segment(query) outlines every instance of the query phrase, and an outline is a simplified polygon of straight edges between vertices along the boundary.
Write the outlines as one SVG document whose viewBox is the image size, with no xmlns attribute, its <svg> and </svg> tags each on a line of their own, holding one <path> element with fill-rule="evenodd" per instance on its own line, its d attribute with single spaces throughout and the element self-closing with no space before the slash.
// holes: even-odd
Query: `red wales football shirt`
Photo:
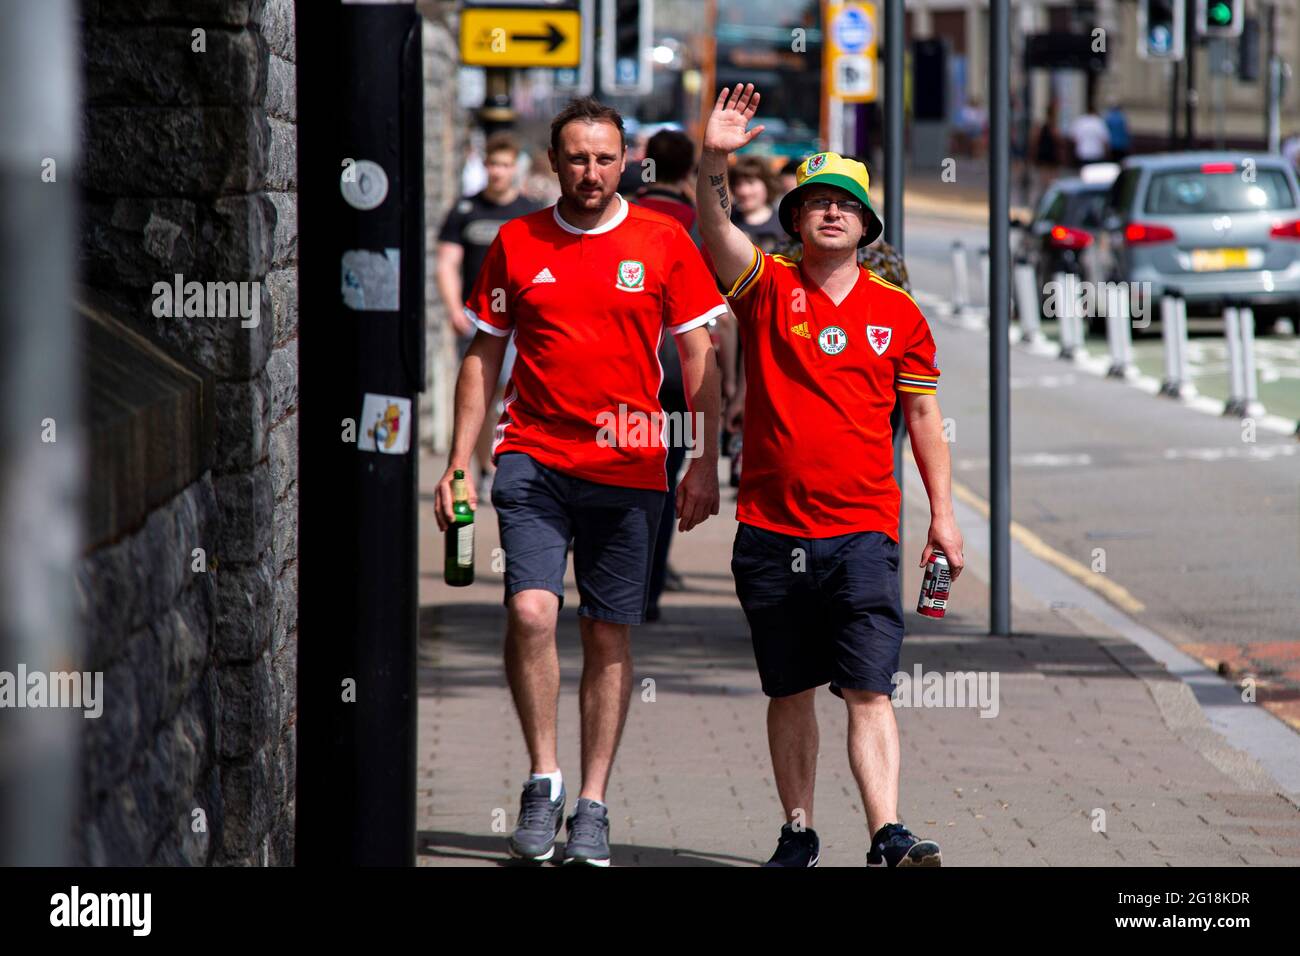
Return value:
<svg viewBox="0 0 1300 956">
<path fill-rule="evenodd" d="M 744 424 L 744 462 L 736 512 L 738 521 L 792 536 L 819 538 L 864 531 L 881 531 L 898 541 L 899 490 L 893 475 L 893 447 L 890 417 L 898 391 L 934 395 L 940 372 L 935 362 L 935 345 L 926 321 L 911 296 L 860 266 L 855 284 L 838 306 L 817 285 L 806 281 L 798 262 L 754 250 L 752 264 L 727 293 L 742 335 L 747 385 Z"/>
<path fill-rule="evenodd" d="M 672 218 L 618 199 L 620 209 L 608 223 L 585 231 L 562 220 L 557 205 L 510 221 L 499 229 L 465 307 L 476 327 L 496 336 L 514 335 L 518 354 L 496 431 L 493 453 L 523 452 L 549 468 L 599 483 L 666 491 L 664 425 L 658 394 L 663 374 L 656 352 L 666 330 L 677 335 L 706 324 L 727 309 L 714 280 L 684 228 Z M 671 426 L 666 437 L 675 440 L 688 433 Z M 691 441 L 704 440 L 690 431 Z"/>
</svg>

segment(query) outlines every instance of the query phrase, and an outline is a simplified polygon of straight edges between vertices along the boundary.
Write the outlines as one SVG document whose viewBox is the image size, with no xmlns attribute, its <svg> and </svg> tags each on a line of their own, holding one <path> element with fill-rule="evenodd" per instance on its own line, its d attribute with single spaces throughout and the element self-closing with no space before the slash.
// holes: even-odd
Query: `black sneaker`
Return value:
<svg viewBox="0 0 1300 956">
<path fill-rule="evenodd" d="M 550 780 L 543 778 L 529 780 L 523 787 L 520 809 L 515 829 L 508 842 L 510 852 L 513 857 L 529 862 L 540 863 L 551 859 L 554 853 L 554 843 L 562 823 L 566 792 L 562 783 L 558 797 L 554 802 L 550 798 Z"/>
<path fill-rule="evenodd" d="M 609 867 L 610 861 L 608 812 L 606 805 L 580 797 L 575 806 L 574 814 L 569 817 L 567 823 L 567 838 L 563 860 L 564 865 L 577 864 L 601 867 Z"/>
<path fill-rule="evenodd" d="M 777 849 L 772 856 L 763 866 L 768 867 L 797 867 L 804 868 L 817 866 L 819 858 L 819 840 L 814 830 L 806 828 L 797 832 L 789 822 L 782 827 Z"/>
<path fill-rule="evenodd" d="M 941 853 L 938 844 L 931 840 L 920 840 L 899 822 L 883 825 L 872 839 L 872 846 L 867 855 L 867 866 L 909 867 L 914 866 L 941 867 Z"/>
</svg>

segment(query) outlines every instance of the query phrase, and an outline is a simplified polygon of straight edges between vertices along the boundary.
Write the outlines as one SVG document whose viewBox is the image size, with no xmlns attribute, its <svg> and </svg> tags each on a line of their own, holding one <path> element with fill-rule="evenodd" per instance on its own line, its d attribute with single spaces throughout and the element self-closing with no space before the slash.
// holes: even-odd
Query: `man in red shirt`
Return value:
<svg viewBox="0 0 1300 956">
<path fill-rule="evenodd" d="M 454 433 L 448 468 L 438 486 L 437 518 L 444 531 L 452 516 L 451 480 L 455 469 L 466 470 L 510 335 L 518 352 L 492 448 L 498 467 L 491 492 L 505 554 L 506 672 L 533 765 L 509 847 L 514 856 L 537 863 L 552 857 L 566 797 L 555 748 L 559 669 L 555 640 L 568 548 L 572 542 L 584 660 L 580 695 L 582 788 L 568 826 L 564 863 L 609 865 L 606 785 L 632 691 L 630 626 L 643 621 L 656 529 L 667 497 L 666 455 L 673 439 L 691 444 L 691 465 L 676 489 L 675 508 L 683 532 L 718 512 L 717 449 L 720 385 L 707 325 L 727 309 L 717 286 L 687 233 L 675 219 L 629 203 L 616 193 L 626 156 L 622 119 L 616 111 L 588 97 L 571 102 L 552 122 L 549 158 L 562 192 L 556 205 L 505 223 L 489 249 L 465 310 L 479 330 L 462 364 L 457 386 Z M 666 424 L 657 396 L 663 374 L 656 353 L 666 334 L 677 343 L 690 410 L 685 429 Z"/>
<path fill-rule="evenodd" d="M 739 599 L 748 619 L 764 692 L 769 696 L 768 733 L 777 786 L 787 819 L 770 866 L 816 866 L 820 846 L 813 825 L 813 788 L 819 742 L 813 695 L 825 683 L 847 702 L 849 760 L 863 799 L 871 840 L 867 865 L 939 865 L 939 846 L 911 834 L 898 817 L 899 738 L 891 699 L 904 631 L 898 579 L 899 489 L 894 479 L 890 411 L 901 398 L 914 454 L 929 496 L 931 521 L 921 563 L 937 548 L 947 556 L 955 580 L 963 564 L 962 539 L 951 510 L 949 454 L 942 437 L 934 341 L 919 309 L 907 293 L 858 265 L 857 248 L 874 240 L 883 228 L 869 201 L 867 171 L 862 164 L 828 152 L 811 155 L 798 167 L 796 187 L 782 199 L 777 213 L 785 230 L 804 244 L 801 262 L 762 253 L 730 219 L 727 156 L 752 140 L 764 127 L 746 130 L 760 100 L 752 84 L 721 93 L 706 127 L 697 192 L 700 230 L 738 321 L 748 384 L 744 413 L 745 466 L 740 483 L 732 567 Z"/>
</svg>

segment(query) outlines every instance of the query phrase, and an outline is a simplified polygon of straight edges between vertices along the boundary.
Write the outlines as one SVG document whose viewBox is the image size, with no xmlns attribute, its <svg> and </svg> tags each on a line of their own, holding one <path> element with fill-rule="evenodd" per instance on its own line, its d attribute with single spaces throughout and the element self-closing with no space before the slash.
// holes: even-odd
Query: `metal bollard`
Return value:
<svg viewBox="0 0 1300 956">
<path fill-rule="evenodd" d="M 965 245 L 958 239 L 952 243 L 951 259 L 953 272 L 953 300 L 952 305 L 954 314 L 960 313 L 966 310 L 970 304 L 969 293 L 969 280 Z"/>
<path fill-rule="evenodd" d="M 1088 354 L 1085 343 L 1084 318 L 1080 305 L 1080 277 L 1074 273 L 1066 273 L 1064 298 L 1065 306 L 1062 317 L 1063 326 L 1069 331 L 1062 337 L 1063 344 L 1068 342 L 1068 350 L 1064 348 L 1061 357 L 1079 360 L 1086 358 Z"/>
<path fill-rule="evenodd" d="M 1230 365 L 1230 392 L 1228 400 L 1225 404 L 1224 414 L 1245 417 L 1263 414 L 1264 409 L 1258 398 L 1258 377 L 1254 351 L 1255 342 L 1253 309 L 1249 305 L 1235 306 L 1230 303 L 1224 309 L 1225 337 Z"/>
<path fill-rule="evenodd" d="M 1074 296 L 1074 289 L 1071 274 L 1059 272 L 1053 275 L 1053 281 L 1058 291 L 1056 298 L 1058 307 L 1058 334 L 1060 342 L 1059 358 L 1064 359 L 1072 359 L 1074 354 L 1073 327 L 1073 312 L 1077 301 Z"/>
<path fill-rule="evenodd" d="M 1189 382 L 1186 348 L 1187 334 L 1186 303 L 1179 290 L 1166 288 L 1161 301 L 1162 338 L 1164 350 L 1165 377 L 1160 390 L 1160 394 L 1181 398 L 1189 397 L 1195 393 Z"/>
<path fill-rule="evenodd" d="M 1164 376 L 1160 390 L 1161 395 L 1178 395 L 1176 343 L 1178 324 L 1176 318 L 1176 297 L 1167 289 L 1161 298 L 1161 331 L 1164 366 Z"/>
<path fill-rule="evenodd" d="M 1033 266 L 1026 262 L 1018 262 L 1013 270 L 1016 296 L 1016 306 L 1022 333 L 1022 340 L 1030 344 L 1036 343 L 1041 337 L 1041 309 L 1036 281 L 1036 274 Z"/>
<path fill-rule="evenodd" d="M 1080 293 L 1080 283 L 1084 281 L 1078 274 L 1071 274 L 1073 292 L 1071 297 L 1072 307 L 1073 337 L 1076 359 L 1082 359 L 1087 358 L 1088 354 L 1086 343 L 1086 318 L 1080 305 L 1079 297 Z"/>
<path fill-rule="evenodd" d="M 1244 407 L 1244 373 L 1240 331 L 1240 319 L 1238 307 L 1228 303 L 1223 310 L 1224 331 L 1229 363 L 1229 394 L 1224 409 L 1224 415 L 1241 415 Z"/>
<path fill-rule="evenodd" d="M 1121 361 L 1125 377 L 1131 376 L 1134 372 L 1132 341 L 1132 286 L 1122 289 L 1119 296 L 1120 300 L 1121 321 L 1119 327 L 1119 342 Z"/>
<path fill-rule="evenodd" d="M 979 254 L 979 258 L 982 281 L 982 287 L 983 301 L 986 308 L 991 306 L 991 289 L 989 279 L 990 260 L 988 247 L 980 247 Z"/>
<path fill-rule="evenodd" d="M 1178 386 L 1177 393 L 1178 397 L 1185 398 L 1194 396 L 1197 392 L 1190 379 L 1188 356 L 1188 313 L 1186 299 L 1179 294 L 1177 298 L 1177 306 L 1175 316 L 1178 326 L 1176 341 L 1176 365 Z"/>
<path fill-rule="evenodd" d="M 1083 358 L 1087 353 L 1083 346 L 1083 316 L 1079 309 L 1079 277 L 1072 272 L 1062 272 L 1057 274 L 1061 289 L 1061 359 Z"/>
<path fill-rule="evenodd" d="M 1258 397 L 1258 377 L 1255 359 L 1255 325 L 1253 308 L 1248 305 L 1244 305 L 1239 309 L 1243 363 L 1244 395 L 1243 415 L 1248 416 L 1258 416 L 1264 414 L 1264 408 Z"/>
<path fill-rule="evenodd" d="M 1125 378 L 1128 374 L 1128 362 L 1123 338 L 1128 322 L 1127 296 L 1119 286 L 1113 283 L 1106 283 L 1106 321 L 1107 339 L 1111 362 L 1107 372 L 1108 377 Z"/>
</svg>

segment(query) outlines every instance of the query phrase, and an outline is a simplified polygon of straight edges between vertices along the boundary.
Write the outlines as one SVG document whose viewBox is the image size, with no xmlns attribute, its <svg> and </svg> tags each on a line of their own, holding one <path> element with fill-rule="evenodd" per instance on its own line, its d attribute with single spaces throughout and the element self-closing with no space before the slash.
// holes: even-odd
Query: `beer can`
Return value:
<svg viewBox="0 0 1300 956">
<path fill-rule="evenodd" d="M 932 552 L 931 556 L 926 566 L 916 613 L 935 618 L 942 618 L 945 614 L 948 601 L 951 581 L 949 563 L 942 551 L 936 548 Z"/>
</svg>

